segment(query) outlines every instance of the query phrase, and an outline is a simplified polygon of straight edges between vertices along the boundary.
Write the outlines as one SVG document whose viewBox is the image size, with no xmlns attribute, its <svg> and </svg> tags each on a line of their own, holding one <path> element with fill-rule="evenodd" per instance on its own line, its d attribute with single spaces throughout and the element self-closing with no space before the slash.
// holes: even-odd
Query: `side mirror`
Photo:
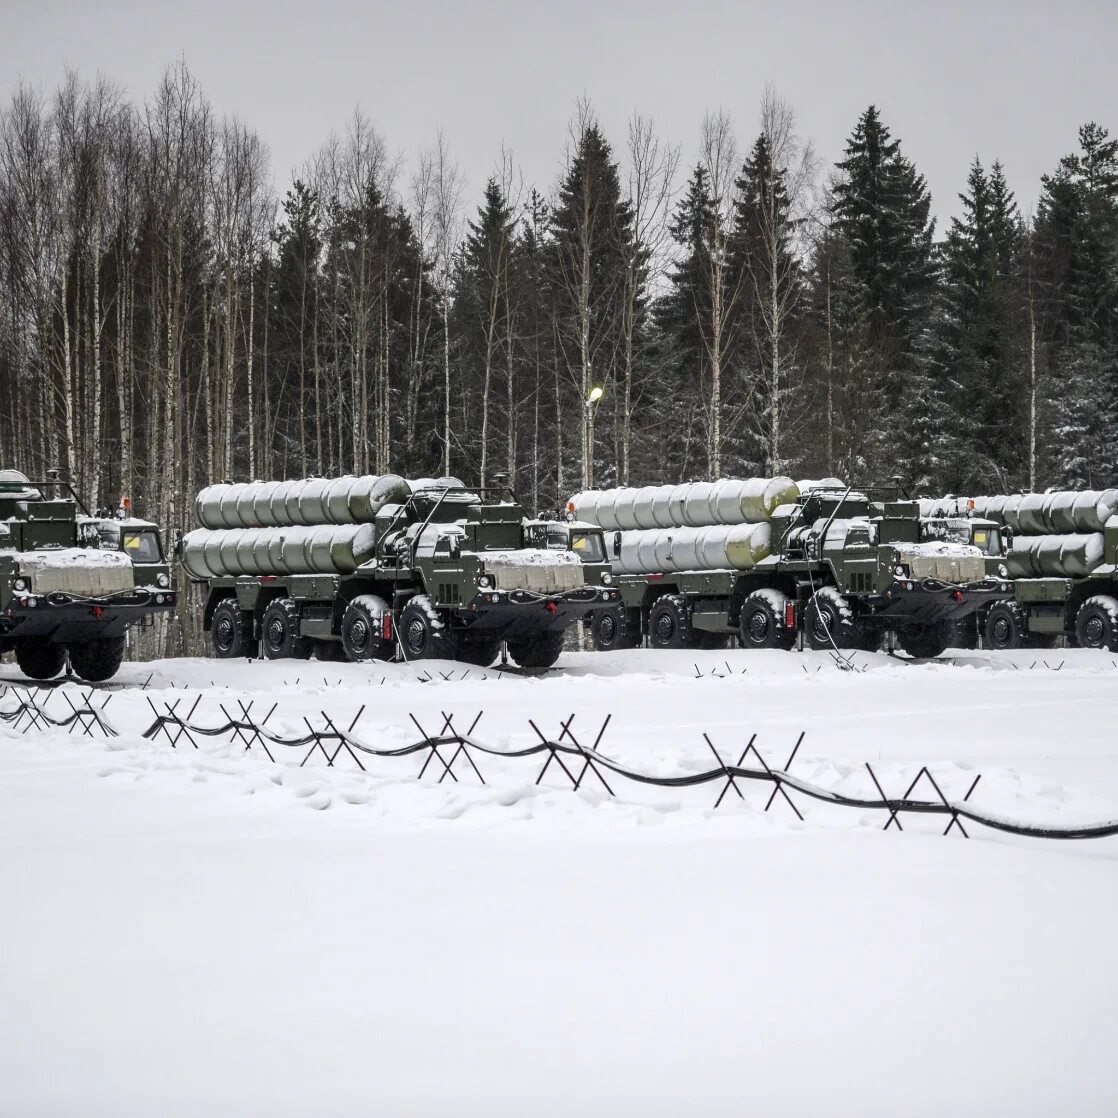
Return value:
<svg viewBox="0 0 1118 1118">
<path fill-rule="evenodd" d="M 620 557 L 621 553 L 622 536 L 620 531 L 615 531 L 613 534 L 613 541 L 612 548 L 614 558 Z"/>
<path fill-rule="evenodd" d="M 176 528 L 173 533 L 173 554 L 177 559 L 181 559 L 183 548 L 183 533 L 182 529 Z"/>
</svg>

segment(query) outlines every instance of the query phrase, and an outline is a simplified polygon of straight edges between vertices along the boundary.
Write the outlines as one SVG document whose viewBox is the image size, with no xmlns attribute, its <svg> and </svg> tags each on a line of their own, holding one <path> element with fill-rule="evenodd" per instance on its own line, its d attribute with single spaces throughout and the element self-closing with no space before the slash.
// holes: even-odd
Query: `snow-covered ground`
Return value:
<svg viewBox="0 0 1118 1118">
<path fill-rule="evenodd" d="M 0 728 L 0 1110 L 3 1115 L 644 1115 L 1045 1115 L 1118 1113 L 1115 921 L 1118 916 L 1118 839 L 1063 843 L 1014 838 L 969 825 L 972 840 L 941 836 L 942 818 L 903 818 L 904 832 L 881 833 L 885 817 L 799 799 L 803 824 L 779 798 L 766 815 L 767 786 L 748 785 L 712 810 L 719 788 L 653 789 L 612 778 L 613 800 L 590 780 L 575 794 L 555 767 L 535 786 L 541 760 L 477 758 L 486 786 L 458 759 L 459 783 L 415 778 L 423 759 L 367 760 L 364 775 L 343 754 L 334 770 L 292 749 L 277 764 L 224 738 L 199 739 L 201 749 L 139 739 L 156 706 L 179 700 L 199 724 L 221 724 L 239 699 L 282 734 L 365 711 L 354 733 L 380 748 L 417 739 L 409 714 L 434 733 L 446 713 L 497 749 L 531 744 L 530 718 L 552 738 L 571 714 L 578 739 L 589 744 L 610 713 L 601 751 L 640 771 L 676 775 L 714 766 L 703 732 L 733 762 L 753 733 L 768 762 L 783 765 L 801 730 L 806 736 L 791 771 L 826 787 L 872 796 L 866 761 L 896 796 L 926 763 L 949 797 L 961 797 L 981 772 L 973 803 L 1020 819 L 1065 824 L 1118 818 L 1118 661 L 1089 651 L 960 655 L 951 663 L 917 665 L 857 653 L 858 672 L 840 672 L 826 654 L 637 652 L 564 655 L 555 671 L 530 679 L 438 662 L 373 668 L 331 663 L 176 661 L 125 665 L 118 679 L 150 686 L 116 692 L 104 712 L 123 735 L 113 741 Z M 69 712 L 61 689 L 44 701 L 58 717 Z"/>
</svg>

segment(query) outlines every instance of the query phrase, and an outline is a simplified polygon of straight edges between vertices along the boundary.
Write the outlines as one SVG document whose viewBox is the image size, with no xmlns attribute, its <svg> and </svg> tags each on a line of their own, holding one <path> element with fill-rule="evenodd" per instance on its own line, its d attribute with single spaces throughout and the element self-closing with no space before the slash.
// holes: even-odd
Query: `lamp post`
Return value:
<svg viewBox="0 0 1118 1118">
<path fill-rule="evenodd" d="M 593 483 L 594 426 L 594 417 L 595 407 L 602 397 L 603 389 L 599 386 L 593 386 L 585 402 L 585 419 L 587 431 L 587 454 L 584 466 L 584 483 L 583 488 L 590 488 Z"/>
</svg>

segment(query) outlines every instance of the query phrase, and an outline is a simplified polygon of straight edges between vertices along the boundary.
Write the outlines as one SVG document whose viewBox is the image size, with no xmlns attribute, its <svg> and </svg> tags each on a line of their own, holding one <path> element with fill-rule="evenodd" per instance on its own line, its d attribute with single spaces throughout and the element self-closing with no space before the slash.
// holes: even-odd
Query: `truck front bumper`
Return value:
<svg viewBox="0 0 1118 1118">
<path fill-rule="evenodd" d="M 472 633 L 503 639 L 513 636 L 563 630 L 570 624 L 585 617 L 595 610 L 621 604 L 621 592 L 614 586 L 594 585 L 553 594 L 546 594 L 525 590 L 485 590 L 478 593 L 464 611 Z"/>
<path fill-rule="evenodd" d="M 997 601 L 1013 599 L 1014 595 L 1014 582 L 992 577 L 977 582 L 960 584 L 953 584 L 930 578 L 921 580 L 898 579 L 884 593 L 882 607 L 878 615 L 895 622 L 928 624 L 943 620 L 957 620 L 983 610 Z"/>
<path fill-rule="evenodd" d="M 56 643 L 69 643 L 122 636 L 128 629 L 148 616 L 174 611 L 178 600 L 177 591 L 142 587 L 102 597 L 90 597 L 70 594 L 59 591 L 47 594 L 23 593 L 14 595 L 8 608 L 0 617 L 0 637 L 14 638 L 33 637 L 45 638 Z"/>
</svg>

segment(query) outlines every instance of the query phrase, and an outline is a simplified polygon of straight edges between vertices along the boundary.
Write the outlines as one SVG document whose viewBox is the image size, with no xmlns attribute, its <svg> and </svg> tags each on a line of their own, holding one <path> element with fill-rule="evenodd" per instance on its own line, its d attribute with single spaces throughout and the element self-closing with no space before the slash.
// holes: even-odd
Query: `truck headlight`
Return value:
<svg viewBox="0 0 1118 1118">
<path fill-rule="evenodd" d="M 1009 573 L 1008 568 L 1006 564 L 1002 563 L 997 568 L 999 576 L 1002 578 L 1009 578 Z"/>
<path fill-rule="evenodd" d="M 483 589 L 489 588 L 492 584 L 491 578 L 487 575 L 482 574 L 478 580 L 478 586 Z"/>
<path fill-rule="evenodd" d="M 17 591 L 25 591 L 29 589 L 29 583 L 27 579 L 22 577 L 14 579 L 13 588 Z"/>
<path fill-rule="evenodd" d="M 611 585 L 613 581 L 613 577 L 611 573 L 607 571 L 602 573 L 601 578 L 601 583 L 604 585 Z"/>
<path fill-rule="evenodd" d="M 905 567 L 901 564 L 897 564 L 894 568 L 894 574 L 901 577 L 905 576 L 906 572 Z"/>
<path fill-rule="evenodd" d="M 169 576 L 165 573 L 160 573 L 157 577 L 156 581 L 158 586 L 165 588 L 169 587 L 170 583 Z"/>
</svg>

